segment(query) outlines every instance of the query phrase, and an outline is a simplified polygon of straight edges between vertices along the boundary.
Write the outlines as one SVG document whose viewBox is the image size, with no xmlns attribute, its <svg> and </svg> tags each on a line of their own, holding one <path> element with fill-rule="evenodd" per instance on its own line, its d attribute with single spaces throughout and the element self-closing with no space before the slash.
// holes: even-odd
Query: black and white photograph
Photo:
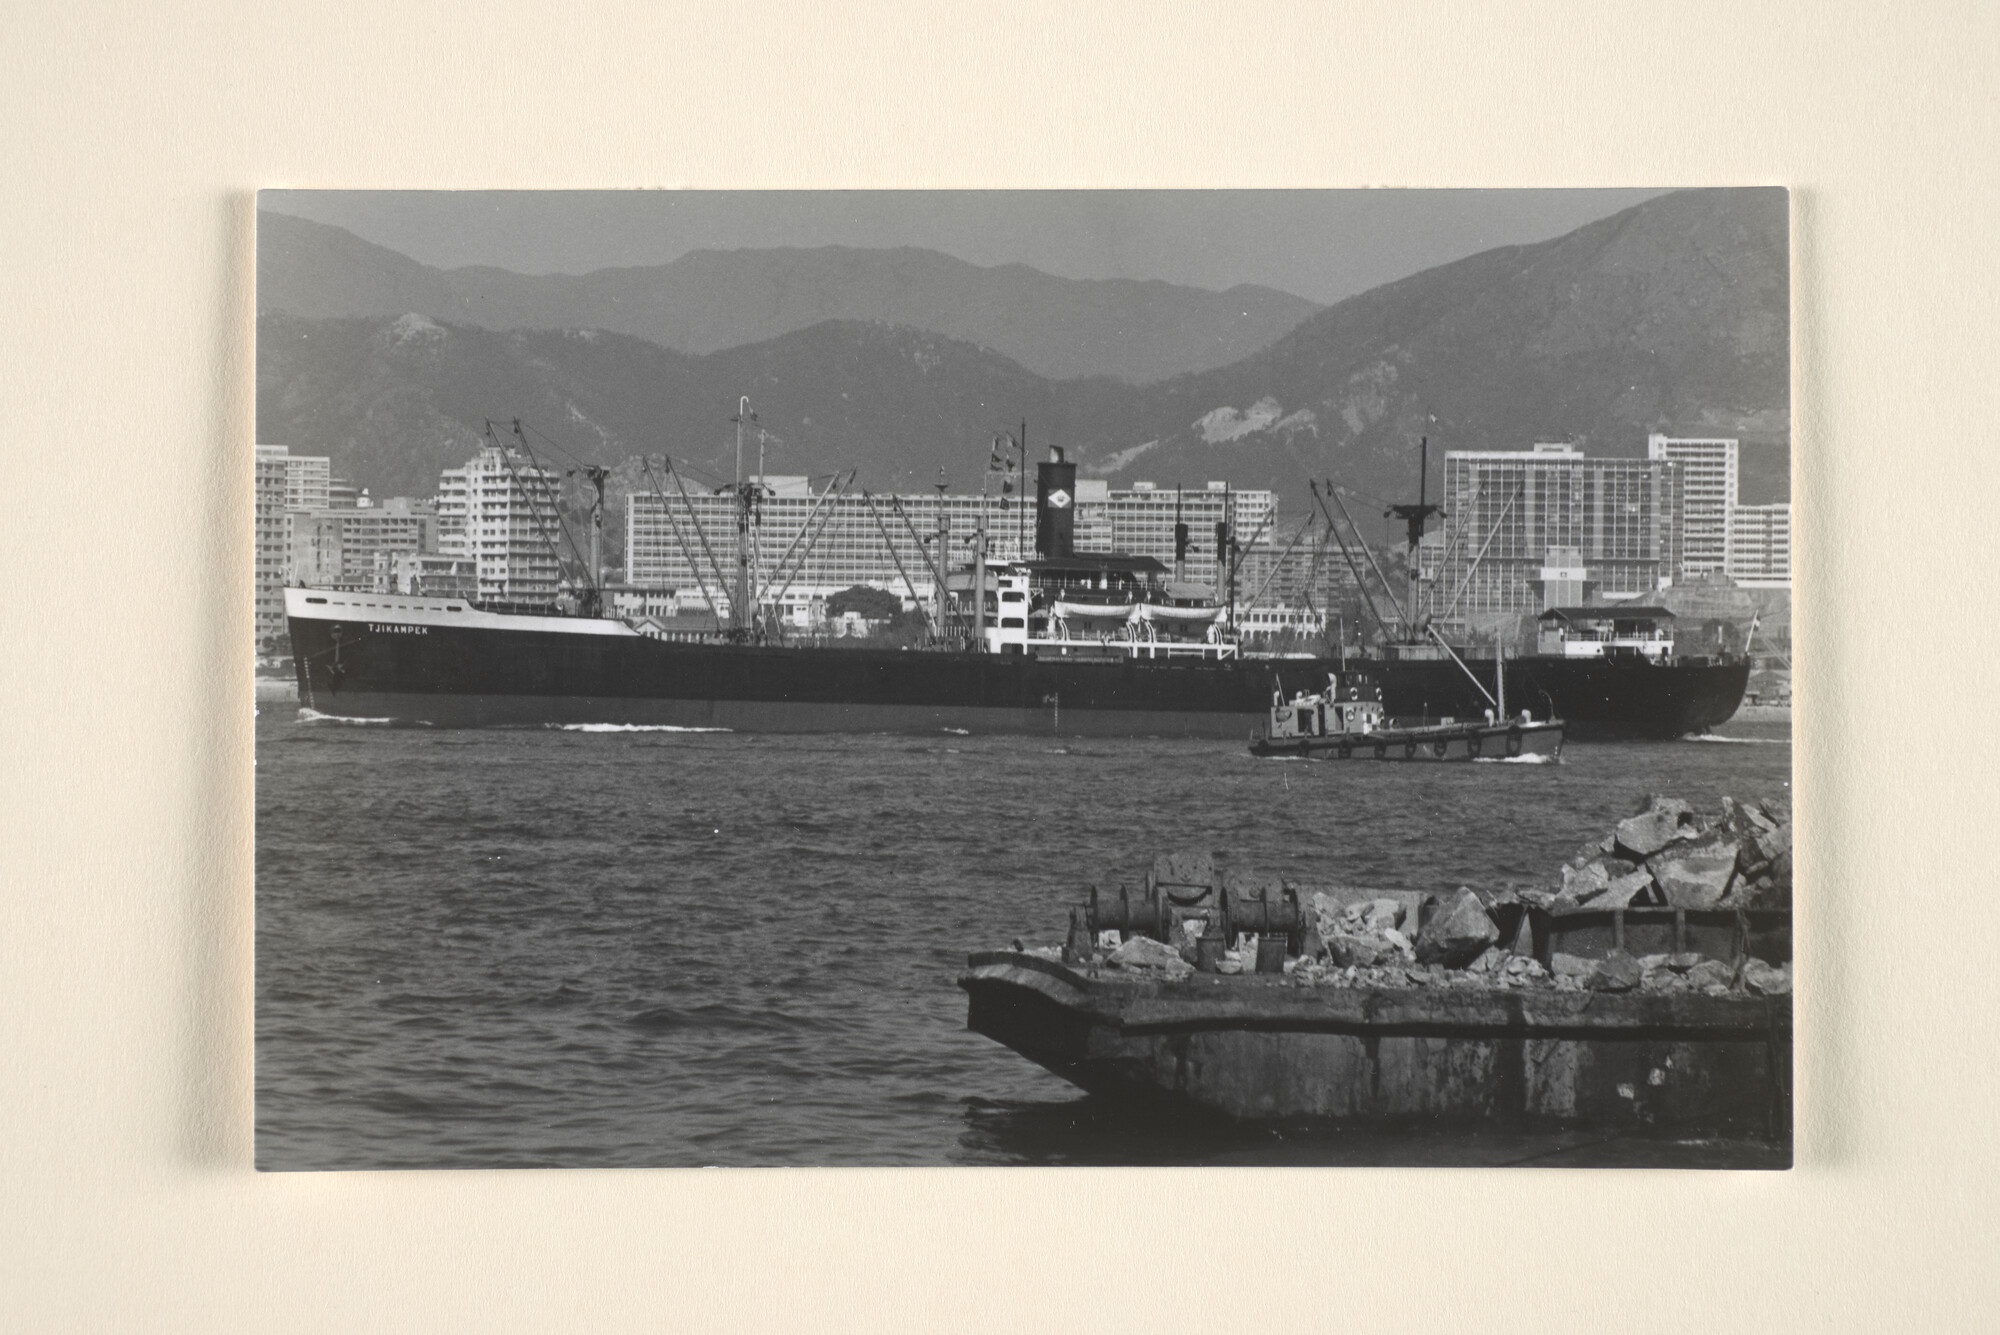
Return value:
<svg viewBox="0 0 2000 1335">
<path fill-rule="evenodd" d="M 263 1170 L 865 1166 L 1284 1166 L 1785 1169 L 1792 1164 L 1792 195 L 1778 185 L 1675 189 L 464 191 L 263 189 L 255 216 L 255 1166 Z"/>
</svg>

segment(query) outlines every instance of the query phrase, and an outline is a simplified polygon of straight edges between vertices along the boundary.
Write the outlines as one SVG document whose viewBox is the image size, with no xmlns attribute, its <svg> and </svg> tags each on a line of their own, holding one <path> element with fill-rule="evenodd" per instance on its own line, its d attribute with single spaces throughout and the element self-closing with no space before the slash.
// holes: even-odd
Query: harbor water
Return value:
<svg viewBox="0 0 2000 1335">
<path fill-rule="evenodd" d="M 293 701 L 263 698 L 256 728 L 256 1157 L 262 1169 L 1075 1163 L 1760 1163 L 1759 1147 L 1602 1145 L 1580 1137 L 1239 1127 L 1108 1108 L 965 1026 L 966 998 L 954 983 L 969 950 L 1057 943 L 1084 885 L 1138 884 L 1156 850 L 1210 849 L 1226 867 L 1387 888 L 1447 890 L 1461 884 L 1554 883 L 1557 864 L 1657 792 L 1715 810 L 1722 795 L 1790 797 L 1791 739 L 1787 723 L 1732 723 L 1718 738 L 1570 745 L 1558 763 L 1253 760 L 1242 743 L 956 735 L 771 736 L 591 728 L 451 730 L 304 719 Z"/>
</svg>

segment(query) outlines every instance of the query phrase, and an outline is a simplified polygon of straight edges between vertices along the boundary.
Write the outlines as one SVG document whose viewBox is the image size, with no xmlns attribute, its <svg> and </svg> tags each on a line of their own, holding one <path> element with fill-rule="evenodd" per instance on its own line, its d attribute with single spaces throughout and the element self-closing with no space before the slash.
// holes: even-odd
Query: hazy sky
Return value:
<svg viewBox="0 0 2000 1335">
<path fill-rule="evenodd" d="M 524 273 L 583 272 L 604 267 L 666 263 L 693 249 L 793 246 L 926 247 L 984 266 L 1018 261 L 1064 277 L 1158 279 L 1215 290 L 1255 282 L 1324 303 L 1495 246 L 1545 240 L 1663 192 L 1637 189 L 1569 190 L 1110 191 L 907 192 L 581 191 L 569 192 L 263 191 L 259 206 L 347 228 L 359 236 L 433 266 L 492 265 Z"/>
</svg>

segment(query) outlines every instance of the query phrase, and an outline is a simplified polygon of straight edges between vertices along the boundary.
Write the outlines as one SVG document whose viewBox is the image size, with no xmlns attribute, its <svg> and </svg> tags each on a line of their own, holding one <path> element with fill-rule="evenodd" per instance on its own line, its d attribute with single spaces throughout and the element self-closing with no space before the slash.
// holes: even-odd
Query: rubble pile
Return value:
<svg viewBox="0 0 2000 1335">
<path fill-rule="evenodd" d="M 1743 803 L 1724 797 L 1720 816 L 1703 816 L 1678 799 L 1656 796 L 1597 843 L 1585 845 L 1561 870 L 1561 885 L 1555 890 L 1521 890 L 1521 901 L 1559 913 L 1584 908 L 1599 910 L 1626 907 L 1789 909 L 1792 879 L 1791 816 L 1787 806 L 1773 801 Z"/>
<path fill-rule="evenodd" d="M 1483 890 L 1461 887 L 1447 894 L 1296 889 L 1311 930 L 1295 938 L 1282 970 L 1293 985 L 1481 990 L 1534 989 L 1575 992 L 1787 995 L 1793 986 L 1788 940 L 1792 882 L 1791 814 L 1784 802 L 1723 800 L 1720 814 L 1700 813 L 1679 799 L 1653 796 L 1600 840 L 1584 845 L 1546 885 Z M 1182 979 L 1195 972 L 1204 920 L 1182 921 L 1182 939 L 1167 943 L 1135 935 L 1120 942 L 1112 931 L 1079 961 L 1164 979 Z M 1621 947 L 1646 909 L 1661 920 L 1782 924 L 1755 936 L 1710 932 L 1700 940 L 1712 953 L 1691 949 L 1634 954 Z M 1257 938 L 1247 935 L 1200 967 L 1220 973 L 1253 973 L 1258 966 Z M 1619 944 L 1592 924 L 1623 922 Z"/>
</svg>

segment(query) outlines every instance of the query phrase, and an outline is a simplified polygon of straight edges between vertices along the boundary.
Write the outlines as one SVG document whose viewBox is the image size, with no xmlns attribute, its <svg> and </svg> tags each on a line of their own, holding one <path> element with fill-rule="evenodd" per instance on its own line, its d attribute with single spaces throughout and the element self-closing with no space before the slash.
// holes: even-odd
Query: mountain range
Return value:
<svg viewBox="0 0 2000 1335">
<path fill-rule="evenodd" d="M 668 264 L 603 269 L 584 274 L 523 275 L 489 266 L 435 269 L 334 227 L 271 211 L 258 214 L 258 309 L 315 318 L 421 314 L 443 322 L 498 330 L 588 328 L 634 335 L 675 351 L 706 353 L 771 339 L 832 319 L 900 324 L 993 349 L 1039 375 L 1056 379 L 1107 376 L 1143 382 L 1229 364 L 1261 348 L 1321 307 L 1291 294 L 1248 284 L 1217 292 L 1158 281 L 1068 279 L 1016 263 L 984 268 L 932 250 L 907 247 L 870 250 L 850 247 L 695 250 Z"/>
<path fill-rule="evenodd" d="M 1743 500 L 1753 503 L 1789 495 L 1787 199 L 1782 189 L 1732 189 L 1666 194 L 1547 242 L 1489 250 L 1320 308 L 1229 363 L 1139 384 L 1132 377 L 1049 375 L 992 345 L 905 320 L 827 319 L 741 344 L 693 351 L 601 327 L 491 328 L 497 304 L 470 320 L 436 278 L 475 271 L 430 269 L 324 226 L 262 216 L 259 270 L 257 439 L 334 457 L 334 469 L 381 494 L 430 494 L 439 469 L 463 462 L 490 419 L 520 418 L 563 457 L 611 462 L 665 450 L 716 480 L 732 476 L 737 396 L 750 395 L 774 472 L 824 474 L 849 465 L 877 492 L 925 487 L 943 470 L 958 488 L 975 487 L 994 433 L 1028 422 L 1032 455 L 1060 443 L 1090 476 L 1275 487 L 1291 511 L 1303 508 L 1307 477 L 1333 477 L 1360 494 L 1391 499 L 1416 490 L 1416 439 L 1444 448 L 1510 448 L 1568 438 L 1601 455 L 1640 455 L 1648 432 L 1734 435 L 1743 441 Z M 819 256 L 821 274 L 868 255 L 882 303 L 908 312 L 951 305 L 935 295 L 887 291 L 931 265 L 926 252 L 749 252 L 727 252 L 739 266 Z M 284 234 L 317 236 L 318 258 L 297 273 Z M 298 295 L 344 289 L 352 311 L 341 315 Z M 360 255 L 343 282 L 334 257 Z"/>
</svg>

